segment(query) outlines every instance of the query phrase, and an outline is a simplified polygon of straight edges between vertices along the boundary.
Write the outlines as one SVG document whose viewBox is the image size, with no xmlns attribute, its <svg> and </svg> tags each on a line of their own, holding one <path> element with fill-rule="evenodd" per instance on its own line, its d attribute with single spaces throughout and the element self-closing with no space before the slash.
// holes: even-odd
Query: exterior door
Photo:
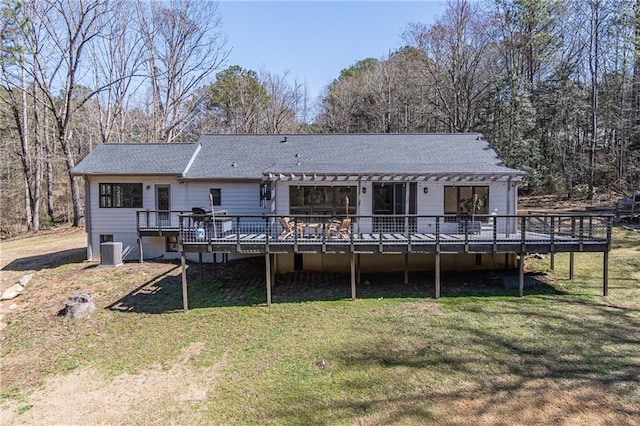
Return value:
<svg viewBox="0 0 640 426">
<path fill-rule="evenodd" d="M 379 184 L 373 184 L 373 215 L 387 216 L 374 218 L 374 232 L 399 232 L 398 226 L 401 224 L 401 218 L 387 217 L 389 216 L 400 215 L 404 214 L 405 199 L 404 190 L 404 183 Z"/>
<path fill-rule="evenodd" d="M 170 212 L 171 208 L 170 201 L 170 185 L 156 185 L 156 210 L 158 210 L 157 217 L 158 226 L 171 226 Z"/>
<path fill-rule="evenodd" d="M 410 218 L 406 220 L 402 216 L 406 214 L 416 214 L 416 208 L 417 186 L 415 182 L 409 183 L 373 184 L 373 215 L 391 215 L 400 217 L 386 217 L 374 218 L 374 232 L 404 232 L 406 225 L 415 229 L 415 218 Z M 406 211 L 407 201 L 406 185 L 409 185 L 409 195 L 408 211 Z"/>
</svg>

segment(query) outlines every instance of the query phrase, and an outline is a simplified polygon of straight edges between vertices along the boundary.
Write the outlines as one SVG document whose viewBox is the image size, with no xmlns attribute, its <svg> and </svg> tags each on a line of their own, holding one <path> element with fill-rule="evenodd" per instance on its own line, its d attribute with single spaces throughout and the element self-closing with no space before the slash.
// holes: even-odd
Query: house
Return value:
<svg viewBox="0 0 640 426">
<path fill-rule="evenodd" d="M 272 273 L 299 269 L 345 271 L 374 271 L 404 270 L 453 269 L 492 269 L 515 266 L 516 255 L 531 251 L 603 251 L 602 230 L 590 221 L 547 217 L 535 219 L 517 216 L 518 185 L 526 173 L 505 166 L 481 133 L 456 134 L 311 134 L 289 135 L 203 135 L 196 144 L 101 144 L 74 168 L 73 174 L 85 176 L 87 259 L 98 260 L 100 243 L 120 240 L 131 258 L 194 258 L 205 253 L 229 253 L 233 256 L 264 255 L 274 263 Z M 191 214 L 197 208 L 213 208 L 213 217 Z"/>
</svg>

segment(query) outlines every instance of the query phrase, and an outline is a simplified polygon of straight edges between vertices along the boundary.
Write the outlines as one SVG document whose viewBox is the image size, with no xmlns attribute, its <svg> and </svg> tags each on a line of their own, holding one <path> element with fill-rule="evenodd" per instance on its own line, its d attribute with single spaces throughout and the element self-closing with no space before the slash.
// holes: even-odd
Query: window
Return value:
<svg viewBox="0 0 640 426">
<path fill-rule="evenodd" d="M 261 207 L 263 207 L 267 205 L 266 201 L 270 201 L 272 198 L 272 186 L 271 182 L 263 182 L 260 186 L 260 203 Z"/>
<path fill-rule="evenodd" d="M 444 191 L 444 211 L 445 215 L 467 216 L 470 215 L 488 215 L 489 186 L 445 186 Z"/>
<path fill-rule="evenodd" d="M 142 208 L 143 203 L 142 198 L 142 183 L 125 184 L 123 183 L 100 183 L 99 187 L 100 197 L 99 207 L 104 208 Z"/>
<path fill-rule="evenodd" d="M 211 188 L 210 191 L 210 195 L 212 196 L 213 200 L 213 205 L 216 206 L 220 206 L 222 205 L 221 194 L 221 189 L 219 188 Z"/>
<path fill-rule="evenodd" d="M 347 213 L 347 204 L 349 214 L 356 214 L 357 206 L 357 187 L 353 186 L 307 186 L 294 187 L 290 187 L 290 214 L 338 215 L 343 215 Z"/>
<path fill-rule="evenodd" d="M 114 238 L 112 234 L 101 234 L 99 238 L 100 238 L 100 244 L 107 242 L 113 242 L 114 240 Z"/>
</svg>

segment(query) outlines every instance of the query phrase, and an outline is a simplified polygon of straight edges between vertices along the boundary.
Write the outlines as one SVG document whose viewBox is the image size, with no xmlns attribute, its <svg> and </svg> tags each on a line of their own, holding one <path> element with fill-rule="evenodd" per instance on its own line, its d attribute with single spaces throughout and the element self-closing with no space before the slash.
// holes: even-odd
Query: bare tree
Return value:
<svg viewBox="0 0 640 426">
<path fill-rule="evenodd" d="M 134 20 L 136 9 L 135 4 L 125 0 L 115 0 L 111 2 L 112 12 L 103 27 L 102 36 L 90 45 L 92 59 L 91 63 L 94 82 L 94 87 L 104 87 L 105 89 L 99 96 L 99 102 L 95 104 L 99 118 L 100 133 L 102 142 L 122 142 L 126 139 L 131 141 L 131 124 L 128 120 L 128 112 L 131 107 L 129 100 L 139 92 L 140 86 L 144 83 L 141 72 L 144 50 L 144 40 L 141 33 L 135 30 Z"/>
<path fill-rule="evenodd" d="M 228 52 L 225 48 L 226 40 L 220 32 L 220 18 L 216 4 L 210 1 L 178 0 L 144 2 L 140 0 L 138 4 L 140 29 L 145 41 L 144 53 L 146 70 L 151 89 L 151 103 L 149 107 L 153 122 L 151 140 L 169 142 L 178 140 L 194 115 L 193 113 L 202 99 L 192 99 L 197 96 L 204 97 L 204 92 L 196 90 L 206 83 L 209 78 L 226 60 Z"/>
<path fill-rule="evenodd" d="M 423 69 L 424 77 L 433 89 L 433 96 L 428 99 L 439 114 L 439 118 L 450 132 L 467 131 L 473 128 L 478 117 L 479 101 L 489 86 L 490 79 L 482 76 L 487 73 L 487 62 L 488 34 L 485 30 L 486 21 L 477 4 L 473 4 L 465 0 L 456 0 L 449 3 L 446 16 L 430 28 L 420 24 L 411 24 L 404 35 L 406 41 L 423 51 L 426 58 Z"/>
<path fill-rule="evenodd" d="M 305 100 L 304 85 L 296 81 L 290 84 L 287 80 L 288 74 L 280 75 L 266 72 L 261 75 L 262 84 L 266 91 L 268 97 L 268 101 L 262 114 L 264 118 L 264 123 L 263 128 L 265 133 L 297 133 L 301 128 L 300 122 L 297 115 L 301 113 Z"/>
</svg>

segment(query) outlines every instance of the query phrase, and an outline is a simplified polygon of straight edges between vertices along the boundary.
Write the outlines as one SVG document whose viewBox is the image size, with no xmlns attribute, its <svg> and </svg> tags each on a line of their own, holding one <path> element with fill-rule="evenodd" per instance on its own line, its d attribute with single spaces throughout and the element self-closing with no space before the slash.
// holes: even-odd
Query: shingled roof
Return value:
<svg viewBox="0 0 640 426">
<path fill-rule="evenodd" d="M 311 134 L 289 135 L 202 135 L 198 144 L 101 144 L 74 169 L 74 174 L 167 174 L 178 175 L 186 179 L 260 179 L 269 174 L 345 174 L 350 175 L 393 174 L 419 174 L 423 175 L 452 174 L 508 175 L 523 176 L 523 172 L 506 167 L 498 157 L 486 139 L 479 133 L 459 134 Z"/>
<path fill-rule="evenodd" d="M 197 150 L 198 144 L 191 143 L 151 144 L 142 144 L 120 143 L 114 144 L 107 143 L 99 145 L 77 165 L 71 172 L 76 175 L 89 175 L 93 174 L 114 175 L 175 175 L 182 176 Z"/>
<path fill-rule="evenodd" d="M 203 135 L 200 140 L 202 150 L 185 176 L 194 179 L 217 178 L 255 178 L 270 173 L 299 173 L 364 174 L 451 174 L 456 173 L 479 174 L 501 174 L 524 175 L 520 171 L 506 167 L 498 157 L 486 139 L 479 133 L 467 134 L 315 134 L 293 135 Z"/>
</svg>

